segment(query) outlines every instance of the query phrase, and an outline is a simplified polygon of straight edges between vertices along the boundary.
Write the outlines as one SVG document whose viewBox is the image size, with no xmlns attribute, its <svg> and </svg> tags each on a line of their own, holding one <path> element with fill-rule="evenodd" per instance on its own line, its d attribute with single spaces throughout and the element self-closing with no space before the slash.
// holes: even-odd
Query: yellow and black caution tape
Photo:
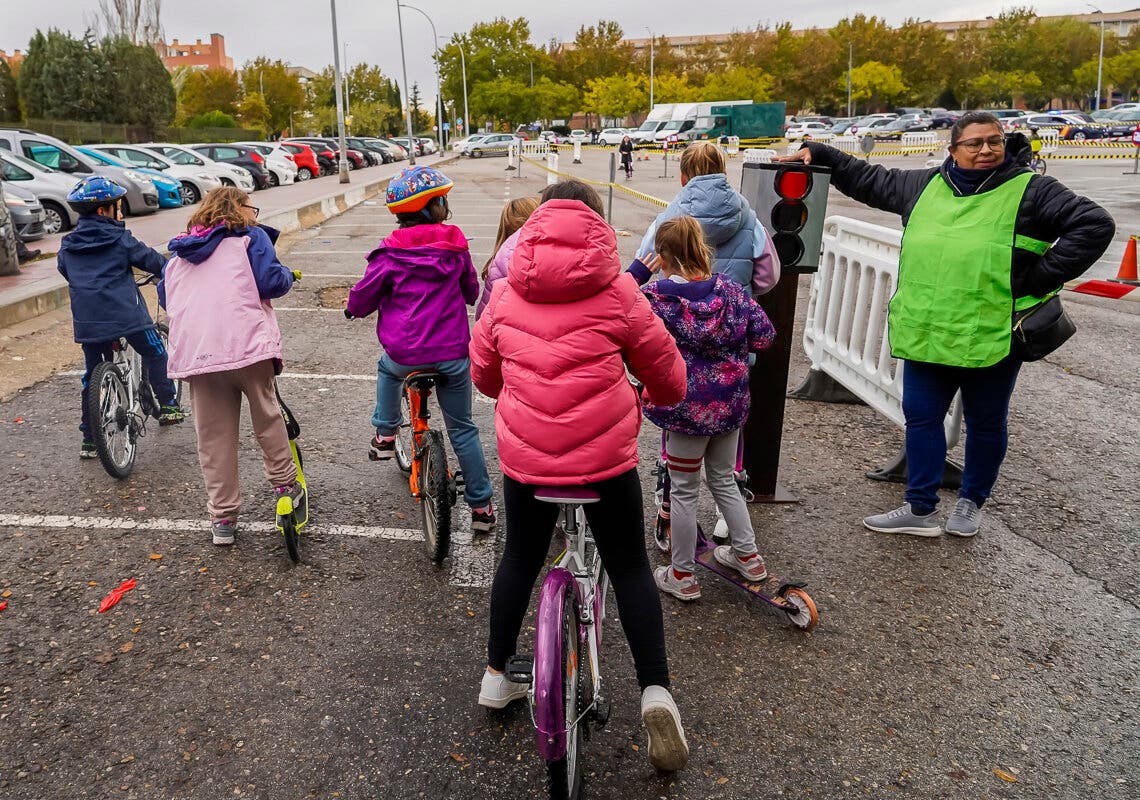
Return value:
<svg viewBox="0 0 1140 800">
<path fill-rule="evenodd" d="M 1099 154 L 1085 154 L 1052 154 L 1045 156 L 1046 160 L 1057 160 L 1061 159 L 1072 160 L 1082 160 L 1113 159 L 1117 160 L 1124 159 L 1131 159 L 1135 158 L 1135 153 Z"/>
</svg>

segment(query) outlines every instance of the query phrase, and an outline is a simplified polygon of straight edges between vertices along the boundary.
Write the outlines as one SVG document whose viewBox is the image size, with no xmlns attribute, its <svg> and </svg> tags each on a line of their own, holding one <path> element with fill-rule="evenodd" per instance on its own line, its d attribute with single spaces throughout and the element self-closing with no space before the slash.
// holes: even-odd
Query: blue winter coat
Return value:
<svg viewBox="0 0 1140 800">
<path fill-rule="evenodd" d="M 57 268 L 68 283 L 75 341 L 81 343 L 104 343 L 152 327 L 153 322 L 133 275 L 132 268 L 158 275 L 167 261 L 163 255 L 135 239 L 122 222 L 98 215 L 83 215 L 74 230 L 63 238 L 57 257 Z"/>
</svg>

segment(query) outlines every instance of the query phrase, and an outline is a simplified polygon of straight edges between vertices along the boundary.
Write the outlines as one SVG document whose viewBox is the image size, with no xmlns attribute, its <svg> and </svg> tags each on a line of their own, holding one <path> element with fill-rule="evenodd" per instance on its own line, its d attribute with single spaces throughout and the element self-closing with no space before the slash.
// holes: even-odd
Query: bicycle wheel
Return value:
<svg viewBox="0 0 1140 800">
<path fill-rule="evenodd" d="M 163 323 L 156 323 L 156 330 L 162 342 L 164 350 L 169 354 L 169 330 L 167 325 Z M 176 379 L 172 378 L 175 387 L 174 404 L 176 406 L 181 407 L 183 388 L 183 383 L 181 379 Z"/>
<path fill-rule="evenodd" d="M 588 658 L 584 642 L 579 634 L 579 620 L 574 591 L 574 583 L 567 584 L 563 602 L 560 668 L 562 692 L 563 716 L 566 727 L 566 751 L 564 757 L 555 761 L 547 761 L 549 797 L 553 800 L 578 800 L 582 782 L 579 756 L 582 739 L 582 714 L 589 691 L 587 684 L 589 677 L 586 670 Z"/>
<path fill-rule="evenodd" d="M 410 475 L 414 453 L 411 406 L 407 390 L 401 392 L 401 405 L 402 423 L 395 432 L 395 460 L 399 469 L 406 475 Z"/>
<path fill-rule="evenodd" d="M 451 502 L 446 455 L 442 435 L 439 431 L 430 430 L 425 433 L 426 443 L 420 454 L 420 503 L 422 511 L 426 547 L 430 559 L 438 566 L 447 556 L 450 542 Z"/>
<path fill-rule="evenodd" d="M 300 559 L 299 546 L 299 538 L 297 529 L 292 513 L 286 516 L 279 518 L 279 528 L 282 532 L 288 554 L 291 560 L 294 564 L 299 563 Z"/>
<path fill-rule="evenodd" d="M 1047 171 L 1047 165 L 1045 159 L 1041 157 L 1036 157 L 1034 160 L 1032 165 L 1035 172 L 1041 175 L 1045 175 Z"/>
<path fill-rule="evenodd" d="M 86 397 L 91 437 L 102 465 L 111 476 L 121 480 L 127 478 L 131 473 L 136 453 L 136 446 L 131 426 L 128 390 L 119 372 L 113 363 L 104 361 L 96 366 L 91 375 L 86 391 Z"/>
</svg>

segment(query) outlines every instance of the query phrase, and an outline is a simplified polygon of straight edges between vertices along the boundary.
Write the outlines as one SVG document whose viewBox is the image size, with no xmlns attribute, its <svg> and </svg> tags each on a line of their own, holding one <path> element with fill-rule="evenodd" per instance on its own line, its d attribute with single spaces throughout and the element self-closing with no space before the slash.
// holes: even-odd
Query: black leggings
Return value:
<svg viewBox="0 0 1140 800">
<path fill-rule="evenodd" d="M 633 656 L 638 682 L 642 689 L 651 685 L 670 686 L 660 601 L 646 553 L 641 487 L 636 468 L 614 478 L 587 485 L 601 495 L 601 501 L 583 507 L 617 600 L 620 619 Z M 546 560 L 559 509 L 557 505 L 534 499 L 534 487 L 503 476 L 506 533 L 505 549 L 492 586 L 488 651 L 488 666 L 502 672 L 508 658 L 516 652 L 518 635 L 538 576 Z"/>
</svg>

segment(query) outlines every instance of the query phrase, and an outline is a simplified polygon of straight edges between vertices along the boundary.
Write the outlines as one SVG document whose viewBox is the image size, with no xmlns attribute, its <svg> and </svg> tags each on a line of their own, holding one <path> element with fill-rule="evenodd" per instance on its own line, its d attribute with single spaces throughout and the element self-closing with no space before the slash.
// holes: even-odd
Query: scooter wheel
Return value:
<svg viewBox="0 0 1140 800">
<path fill-rule="evenodd" d="M 796 609 L 786 611 L 790 622 L 796 627 L 805 631 L 810 631 L 815 628 L 819 620 L 819 614 L 813 601 L 806 592 L 798 588 L 789 588 L 782 598 Z"/>
</svg>

